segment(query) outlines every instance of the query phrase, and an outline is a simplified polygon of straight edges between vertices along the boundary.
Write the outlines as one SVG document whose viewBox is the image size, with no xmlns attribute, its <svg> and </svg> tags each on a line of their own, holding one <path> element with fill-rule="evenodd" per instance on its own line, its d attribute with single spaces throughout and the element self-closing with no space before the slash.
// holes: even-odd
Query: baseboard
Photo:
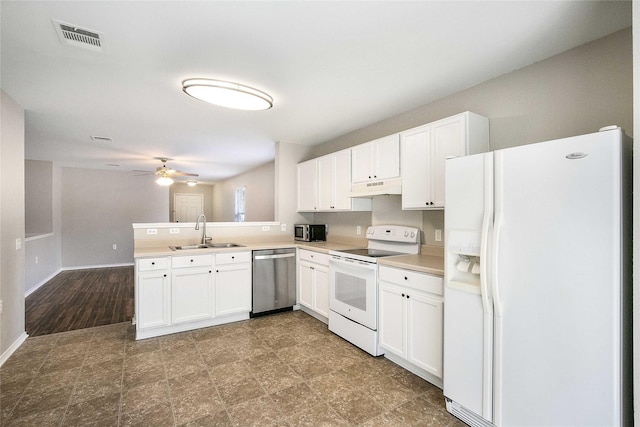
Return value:
<svg viewBox="0 0 640 427">
<path fill-rule="evenodd" d="M 62 269 L 58 269 L 58 270 L 41 281 L 33 287 L 25 292 L 25 298 L 37 290 L 45 284 L 52 279 L 62 271 L 64 271 Z"/>
<path fill-rule="evenodd" d="M 98 265 L 80 266 L 62 267 L 62 271 L 82 270 L 86 269 L 107 268 L 117 267 L 134 266 L 133 262 L 129 263 L 108 264 L 104 265 Z"/>
<path fill-rule="evenodd" d="M 25 332 L 23 332 L 14 343 L 12 343 L 10 347 L 3 353 L 0 356 L 0 368 L 9 358 L 22 344 L 28 338 L 28 334 Z"/>
</svg>

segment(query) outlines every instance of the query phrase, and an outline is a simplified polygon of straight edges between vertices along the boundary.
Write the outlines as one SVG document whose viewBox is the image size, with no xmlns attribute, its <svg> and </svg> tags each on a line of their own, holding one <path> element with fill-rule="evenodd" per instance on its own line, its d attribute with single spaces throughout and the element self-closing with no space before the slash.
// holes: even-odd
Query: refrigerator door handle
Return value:
<svg viewBox="0 0 640 427">
<path fill-rule="evenodd" d="M 499 285 L 498 262 L 498 258 L 500 242 L 500 234 L 503 223 L 503 212 L 497 211 L 495 217 L 493 233 L 493 243 L 491 261 L 492 285 L 493 303 L 496 316 L 501 317 L 503 313 L 502 306 L 502 302 L 500 296 Z"/>
</svg>

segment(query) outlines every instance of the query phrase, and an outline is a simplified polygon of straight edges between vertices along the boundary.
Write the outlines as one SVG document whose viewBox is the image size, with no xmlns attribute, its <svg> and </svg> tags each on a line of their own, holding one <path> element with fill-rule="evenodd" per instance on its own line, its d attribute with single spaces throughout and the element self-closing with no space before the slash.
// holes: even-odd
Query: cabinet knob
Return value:
<svg viewBox="0 0 640 427">
<path fill-rule="evenodd" d="M 403 293 L 401 294 L 404 299 L 405 295 L 405 294 Z"/>
<path fill-rule="evenodd" d="M 212 273 L 211 269 L 209 272 L 210 273 Z"/>
<path fill-rule="evenodd" d="M 217 274 L 219 271 L 220 270 L 216 270 Z"/>
<path fill-rule="evenodd" d="M 230 257 L 233 259 L 235 259 L 235 256 Z"/>
<path fill-rule="evenodd" d="M 432 205 L 435 203 L 431 202 L 428 204 Z"/>
<path fill-rule="evenodd" d="M 408 280 L 408 277 L 406 276 L 405 275 L 404 280 Z"/>
<path fill-rule="evenodd" d="M 155 265 L 155 262 L 152 262 L 151 265 Z"/>
<path fill-rule="evenodd" d="M 408 300 L 410 296 L 409 295 L 405 296 L 407 297 Z"/>
<path fill-rule="evenodd" d="M 167 274 L 164 274 L 163 277 L 167 277 Z"/>
<path fill-rule="evenodd" d="M 193 258 L 192 260 L 191 258 L 190 262 L 194 262 Z"/>
</svg>

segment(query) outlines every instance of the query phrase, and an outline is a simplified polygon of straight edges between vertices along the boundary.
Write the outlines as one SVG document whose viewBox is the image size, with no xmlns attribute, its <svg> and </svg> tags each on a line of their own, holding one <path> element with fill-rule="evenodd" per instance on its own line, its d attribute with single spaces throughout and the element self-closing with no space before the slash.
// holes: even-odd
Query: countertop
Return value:
<svg viewBox="0 0 640 427">
<path fill-rule="evenodd" d="M 210 254 L 249 251 L 267 249 L 287 248 L 294 247 L 328 254 L 331 250 L 344 250 L 357 248 L 362 246 L 350 244 L 331 242 L 304 242 L 289 240 L 290 241 L 247 243 L 239 241 L 233 243 L 243 244 L 243 247 L 198 249 L 174 251 L 170 249 L 168 245 L 155 247 L 150 247 L 136 248 L 134 251 L 134 257 L 139 258 L 169 256 L 186 256 L 200 254 Z M 444 275 L 444 258 L 440 256 L 429 255 L 425 254 L 419 254 L 417 255 L 405 255 L 382 258 L 378 259 L 379 264 L 442 276 Z"/>
<path fill-rule="evenodd" d="M 382 258 L 378 259 L 378 264 L 381 265 L 406 269 L 427 273 L 440 276 L 444 276 L 444 258 L 440 256 L 421 254 L 417 254 L 415 255 L 405 255 Z"/>
</svg>

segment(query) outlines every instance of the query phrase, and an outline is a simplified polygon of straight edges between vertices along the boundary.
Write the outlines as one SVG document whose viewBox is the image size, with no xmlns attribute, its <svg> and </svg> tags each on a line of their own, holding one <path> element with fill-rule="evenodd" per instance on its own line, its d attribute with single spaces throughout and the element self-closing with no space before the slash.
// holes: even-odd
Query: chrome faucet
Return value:
<svg viewBox="0 0 640 427">
<path fill-rule="evenodd" d="M 199 230 L 199 224 L 201 219 L 202 219 L 203 227 L 202 239 L 201 244 L 207 244 L 207 240 L 211 240 L 211 238 L 207 238 L 206 233 L 206 225 L 207 219 L 206 221 L 206 217 L 203 213 L 198 216 L 198 217 L 196 221 L 195 230 Z"/>
</svg>

